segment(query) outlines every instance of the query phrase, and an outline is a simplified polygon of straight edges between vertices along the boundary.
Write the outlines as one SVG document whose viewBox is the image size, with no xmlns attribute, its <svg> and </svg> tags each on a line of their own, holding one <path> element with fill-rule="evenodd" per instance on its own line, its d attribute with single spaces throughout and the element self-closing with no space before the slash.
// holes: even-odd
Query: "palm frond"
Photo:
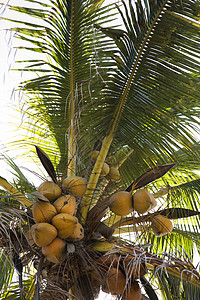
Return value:
<svg viewBox="0 0 200 300">
<path fill-rule="evenodd" d="M 113 37 L 118 49 L 122 63 L 116 70 L 112 70 L 108 87 L 105 91 L 104 109 L 105 119 L 103 115 L 98 119 L 99 114 L 98 107 L 92 114 L 93 120 L 97 119 L 95 129 L 101 131 L 108 131 L 111 126 L 115 121 L 117 127 L 114 141 L 120 142 L 128 145 L 136 151 L 138 161 L 148 157 L 157 157 L 164 153 L 170 156 L 172 151 L 172 147 L 179 147 L 181 145 L 189 145 L 193 139 L 189 127 L 198 130 L 198 120 L 194 117 L 198 115 L 198 110 L 194 103 L 198 103 L 198 97 L 196 93 L 198 82 L 194 73 L 199 74 L 198 59 L 199 55 L 199 51 L 197 50 L 195 59 L 190 62 L 187 58 L 186 51 L 189 47 L 198 47 L 198 38 L 196 39 L 198 28 L 188 24 L 186 17 L 190 11 L 187 1 L 183 2 L 184 12 L 180 4 L 174 7 L 173 3 L 166 1 L 159 1 L 155 7 L 147 6 L 144 11 L 141 9 L 142 5 L 139 1 L 136 6 L 137 14 L 130 1 L 126 6 L 126 11 L 122 14 L 126 29 L 123 35 L 117 38 Z M 182 22 L 175 16 L 179 12 L 183 18 Z M 170 41 L 169 36 L 173 35 L 173 42 Z M 187 31 L 182 30 L 185 25 L 187 27 Z M 109 28 L 106 35 L 110 36 Z M 176 58 L 176 55 L 180 56 L 180 60 Z M 189 17 L 193 18 L 191 12 Z M 98 100 L 96 105 L 100 105 Z M 190 106 L 194 104 L 194 109 Z M 119 121 L 114 119 L 119 117 Z M 139 14 L 140 20 L 137 20 Z M 190 116 L 187 114 L 190 110 Z M 102 29 L 104 33 L 107 31 Z M 191 41 L 191 45 L 187 44 Z"/>
<path fill-rule="evenodd" d="M 32 284 L 34 283 L 34 277 L 29 277 L 28 279 L 24 279 L 23 281 L 24 291 L 24 295 L 20 290 L 17 282 L 14 281 L 9 287 L 9 289 L 4 291 L 4 292 L 2 295 L 3 298 L 1 299 L 7 299 L 11 300 L 18 299 L 18 300 L 25 299 L 34 299 L 34 295 L 33 291 L 31 291 Z M 22 297 L 23 295 L 23 299 Z"/>
<path fill-rule="evenodd" d="M 0 261 L 1 269 L 0 286 L 0 296 L 2 297 L 3 294 L 5 290 L 9 287 L 12 280 L 14 269 L 7 257 L 6 253 L 5 253 L 4 249 L 0 249 Z"/>
<path fill-rule="evenodd" d="M 194 299 L 192 300 L 198 299 L 199 295 L 199 289 L 195 287 L 190 285 L 190 284 L 180 280 L 180 279 L 175 278 L 169 274 L 167 274 L 163 272 L 157 272 L 157 276 L 160 288 L 162 288 L 163 294 L 163 298 L 164 300 L 183 299 Z"/>
<path fill-rule="evenodd" d="M 47 123 L 50 130 L 54 135 L 63 158 L 66 165 L 66 146 L 65 137 L 71 127 L 71 121 L 73 118 L 73 126 L 77 126 L 77 120 L 81 111 L 79 107 L 84 106 L 91 96 L 88 90 L 88 86 L 92 91 L 91 81 L 96 75 L 95 59 L 94 55 L 96 50 L 93 43 L 94 35 L 94 30 L 93 25 L 94 20 L 104 20 L 108 7 L 102 9 L 96 5 L 96 1 L 54 1 L 49 5 L 27 0 L 28 3 L 37 3 L 37 8 L 21 7 L 17 7 L 11 6 L 10 8 L 19 12 L 45 21 L 38 25 L 30 22 L 21 22 L 21 27 L 16 28 L 17 34 L 24 42 L 28 42 L 34 45 L 28 49 L 34 52 L 41 52 L 47 56 L 42 60 L 34 60 L 26 62 L 26 66 L 23 70 L 42 72 L 41 76 L 26 82 L 21 87 L 30 94 L 29 107 L 34 113 L 39 112 L 41 117 Z M 95 78 L 95 93 L 98 94 L 100 88 L 98 83 Z M 73 144 L 76 143 L 78 128 L 74 128 L 75 132 L 71 135 L 75 135 Z M 97 42 L 96 48 L 100 47 Z M 39 95 L 43 95 L 42 99 Z M 52 107 L 52 100 L 54 104 Z"/>
<path fill-rule="evenodd" d="M 33 183 L 29 182 L 29 181 L 26 176 L 25 176 L 21 170 L 14 161 L 14 160 L 9 157 L 4 155 L 4 159 L 11 168 L 11 175 L 12 173 L 15 179 L 14 182 L 15 187 L 18 188 L 21 193 L 30 193 L 35 190 Z"/>
</svg>

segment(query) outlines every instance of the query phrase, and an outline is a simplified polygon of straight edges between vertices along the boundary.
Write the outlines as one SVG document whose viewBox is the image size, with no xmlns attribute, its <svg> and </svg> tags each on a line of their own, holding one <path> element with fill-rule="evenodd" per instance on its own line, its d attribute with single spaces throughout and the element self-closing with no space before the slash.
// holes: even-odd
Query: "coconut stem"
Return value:
<svg viewBox="0 0 200 300">
<path fill-rule="evenodd" d="M 160 190 L 154 194 L 153 195 L 155 199 L 163 196 L 167 194 L 168 194 L 169 191 L 171 187 L 170 186 L 166 186 L 168 187 L 162 188 Z"/>
<path fill-rule="evenodd" d="M 114 165 L 118 170 L 122 164 L 126 161 L 133 152 L 135 150 L 131 149 L 116 165 Z"/>
<path fill-rule="evenodd" d="M 110 181 L 107 179 L 105 177 L 102 183 L 102 186 L 100 188 L 100 193 L 99 191 L 98 196 L 97 203 L 100 200 L 101 196 L 104 192 L 105 190 L 109 185 Z M 114 165 L 116 169 L 119 169 L 122 164 L 126 161 L 133 152 L 135 150 L 131 149 L 120 161 L 115 164 Z"/>
<path fill-rule="evenodd" d="M 134 218 L 134 216 L 130 217 L 125 217 L 121 218 L 121 219 L 111 226 L 111 227 L 115 229 L 116 228 L 118 228 L 122 226 L 129 225 L 135 225 L 141 223 L 147 222 L 151 220 L 154 215 L 155 217 L 156 213 L 152 213 L 154 214 L 150 214 L 143 216 L 141 216 L 137 218 Z"/>
<path fill-rule="evenodd" d="M 96 204 L 97 200 L 93 197 L 96 187 L 102 168 L 104 162 L 109 149 L 112 141 L 112 135 L 108 135 L 110 136 L 105 137 L 103 141 L 102 146 L 95 164 L 88 182 L 87 186 L 87 190 L 83 198 L 81 205 L 82 205 L 80 210 L 81 214 L 81 223 L 85 223 L 87 216 L 88 211 L 90 207 Z"/>
</svg>

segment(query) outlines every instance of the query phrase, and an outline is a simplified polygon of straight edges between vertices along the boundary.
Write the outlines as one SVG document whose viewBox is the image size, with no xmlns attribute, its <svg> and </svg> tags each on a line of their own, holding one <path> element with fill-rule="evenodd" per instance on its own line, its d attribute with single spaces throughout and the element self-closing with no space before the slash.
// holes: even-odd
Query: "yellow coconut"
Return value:
<svg viewBox="0 0 200 300">
<path fill-rule="evenodd" d="M 173 229 L 173 224 L 171 220 L 165 216 L 161 215 L 156 215 L 152 220 L 152 225 L 151 225 L 153 233 L 157 236 L 159 237 L 164 235 L 172 231 Z"/>
<path fill-rule="evenodd" d="M 132 212 L 133 210 L 132 201 L 132 197 L 131 193 L 124 191 L 119 191 L 112 195 L 110 199 L 112 202 L 112 204 L 110 206 L 110 210 L 116 214 L 116 215 L 125 216 Z"/>
<path fill-rule="evenodd" d="M 141 263 L 141 262 L 135 259 L 136 258 L 128 254 L 123 260 L 123 268 L 125 273 L 128 278 L 131 277 L 134 279 L 138 279 L 142 277 L 146 274 L 146 267 L 145 263 Z"/>
<path fill-rule="evenodd" d="M 49 244 L 56 238 L 57 234 L 57 229 L 52 225 L 48 223 L 38 223 L 31 226 L 31 233 L 34 241 L 40 248 Z"/>
<path fill-rule="evenodd" d="M 141 290 L 139 285 L 137 281 L 133 281 L 131 284 L 130 289 L 128 286 L 126 296 L 126 300 L 141 300 Z"/>
<path fill-rule="evenodd" d="M 84 231 L 83 226 L 79 223 L 78 222 L 75 230 L 73 234 L 69 236 L 70 239 L 75 240 L 81 240 L 84 236 Z"/>
<path fill-rule="evenodd" d="M 62 186 L 64 191 L 79 197 L 81 197 L 85 194 L 87 187 L 87 183 L 86 179 L 81 177 L 76 176 L 72 176 L 64 179 Z"/>
<path fill-rule="evenodd" d="M 38 192 L 39 192 L 45 196 L 49 201 L 53 201 L 58 198 L 61 194 L 61 192 L 62 192 L 60 187 L 55 183 L 50 181 L 46 181 L 42 183 L 38 188 Z"/>
<path fill-rule="evenodd" d="M 101 176 L 106 176 L 109 172 L 110 168 L 108 164 L 107 163 L 103 163 L 102 169 L 100 175 Z"/>
<path fill-rule="evenodd" d="M 148 191 L 144 189 L 139 189 L 141 190 L 136 191 L 133 196 L 133 200 L 134 210 L 136 210 L 138 213 L 143 214 L 150 210 L 150 209 L 156 205 L 156 202 L 152 194 Z"/>
<path fill-rule="evenodd" d="M 69 214 L 63 213 L 59 213 L 61 214 L 57 214 L 52 220 L 52 224 L 57 228 L 58 232 L 58 237 L 63 238 L 63 239 L 67 238 L 74 233 L 75 230 L 77 226 L 78 220 L 76 217 Z"/>
<path fill-rule="evenodd" d="M 106 177 L 107 178 L 113 181 L 118 181 L 120 178 L 120 174 L 118 169 L 114 167 L 110 167 L 109 172 Z"/>
<path fill-rule="evenodd" d="M 89 153 L 89 157 L 90 157 L 92 161 L 96 161 L 99 154 L 99 151 L 95 150 Z"/>
<path fill-rule="evenodd" d="M 65 195 L 60 197 L 53 203 L 58 213 L 65 213 L 73 215 L 75 214 L 77 209 L 76 198 L 74 196 L 70 195 Z"/>
<path fill-rule="evenodd" d="M 35 202 L 32 208 L 32 210 L 33 218 L 36 223 L 45 222 L 51 222 L 51 220 L 57 213 L 56 209 L 53 205 L 48 202 L 40 201 L 36 201 L 38 202 Z"/>
<path fill-rule="evenodd" d="M 110 268 L 108 272 L 106 273 L 105 282 L 102 288 L 103 291 L 109 293 L 114 294 L 112 295 L 118 294 L 122 294 L 125 288 L 126 284 L 126 279 L 124 275 L 119 269 L 115 268 Z"/>
<path fill-rule="evenodd" d="M 49 245 L 42 247 L 42 252 L 47 259 L 48 260 L 56 264 L 60 263 L 62 260 L 66 244 L 67 243 L 63 240 L 59 238 L 55 238 Z"/>
</svg>

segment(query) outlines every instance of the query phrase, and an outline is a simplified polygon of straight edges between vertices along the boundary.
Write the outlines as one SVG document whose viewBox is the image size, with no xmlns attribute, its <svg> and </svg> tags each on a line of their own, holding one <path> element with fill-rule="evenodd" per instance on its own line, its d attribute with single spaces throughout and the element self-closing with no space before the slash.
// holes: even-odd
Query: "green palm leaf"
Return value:
<svg viewBox="0 0 200 300">
<path fill-rule="evenodd" d="M 1 296 L 3 290 L 4 292 L 9 286 L 11 282 L 13 274 L 13 267 L 10 263 L 10 262 L 7 258 L 7 256 L 4 250 L 1 250 L 0 257 L 1 272 L 0 285 L 0 290 L 1 290 L 0 294 Z"/>
<path fill-rule="evenodd" d="M 82 99 L 84 104 L 90 97 L 88 90 L 88 86 L 96 73 L 95 66 L 93 62 L 93 33 L 92 22 L 103 19 L 107 8 L 104 13 L 100 9 L 96 9 L 96 5 L 95 1 L 70 1 L 68 2 L 62 1 L 53 2 L 49 5 L 41 4 L 38 9 L 34 9 L 26 7 L 10 7 L 21 13 L 45 20 L 44 24 L 38 25 L 36 27 L 34 23 L 23 22 L 26 28 L 21 27 L 16 29 L 18 35 L 23 41 L 32 43 L 34 47 L 29 47 L 29 50 L 36 52 L 41 52 L 47 55 L 48 59 L 44 55 L 44 60 L 34 60 L 26 62 L 26 67 L 24 70 L 31 71 L 42 72 L 41 76 L 26 82 L 22 86 L 23 89 L 29 92 L 30 102 L 29 104 L 33 111 L 38 111 L 43 119 L 47 123 L 55 138 L 63 158 L 64 163 L 66 160 L 66 149 L 67 145 L 64 141 L 72 120 L 73 126 L 75 131 L 75 120 L 78 116 Z M 74 140 L 77 135 L 77 132 L 71 132 Z M 99 90 L 95 80 L 96 95 Z M 34 1 L 26 1 L 32 3 L 39 3 Z M 96 48 L 99 47 L 97 42 Z M 42 99 L 39 95 L 43 95 Z M 45 37 L 42 40 L 41 36 Z M 75 142 L 71 141 L 73 145 Z"/>
<path fill-rule="evenodd" d="M 168 15 L 166 12 L 155 28 L 152 37 L 149 42 L 148 47 L 144 52 L 142 51 L 146 41 L 145 39 L 151 28 L 145 31 L 144 38 L 136 55 L 134 49 L 128 54 L 121 49 L 121 56 L 126 59 L 124 69 L 118 71 L 114 79 L 116 83 L 110 90 L 110 99 L 114 99 L 114 94 L 121 94 L 126 102 L 120 122 L 118 125 L 119 131 L 119 136 L 123 136 L 127 143 L 137 151 L 144 153 L 142 148 L 145 147 L 145 156 L 152 155 L 153 148 L 158 148 L 152 143 L 159 143 L 159 151 L 165 150 L 166 153 L 170 147 L 168 143 L 177 145 L 178 137 L 182 136 L 182 143 L 186 142 L 186 138 L 182 133 L 186 132 L 182 125 L 182 120 L 186 121 L 191 125 L 196 125 L 196 121 L 187 119 L 187 112 L 184 106 L 186 101 L 189 106 L 191 102 L 187 96 L 187 101 L 184 89 L 182 95 L 180 90 L 174 96 L 170 93 L 166 93 L 165 89 L 165 85 L 160 78 L 165 77 L 166 85 L 171 89 L 175 89 L 175 86 L 187 85 L 187 81 L 194 86 L 194 91 L 196 90 L 195 86 L 196 82 L 195 78 L 183 69 L 180 75 L 180 78 L 184 78 L 182 83 L 175 81 L 174 77 L 179 78 L 176 71 L 177 67 L 177 62 L 172 55 L 170 61 L 171 67 L 167 66 L 168 49 L 162 48 L 161 54 L 157 49 L 161 48 L 161 45 L 157 45 L 159 35 L 159 40 L 166 39 L 166 35 L 162 37 L 162 26 L 166 28 L 166 24 L 165 20 Z M 131 53 L 134 63 L 127 68 L 128 63 L 127 60 L 130 59 Z M 195 70 L 198 66 L 198 61 L 193 66 Z M 127 37 L 129 44 L 134 42 Z M 184 95 L 184 100 L 180 100 L 180 105 L 177 99 L 181 99 Z M 161 137 L 160 133 L 161 131 L 164 137 L 160 140 Z M 155 15 L 152 22 L 156 21 Z M 195 96 L 192 96 L 193 100 L 195 102 Z M 183 51 L 182 58 L 185 59 Z M 174 38 L 173 43 L 177 44 Z M 170 86 L 174 83 L 174 88 Z M 179 134 L 179 129 L 183 132 Z M 151 56 L 157 59 L 151 59 Z M 187 70 L 187 61 L 185 67 Z M 169 131 L 171 136 L 167 135 Z M 163 64 L 159 63 L 163 60 Z M 194 111 L 194 115 L 198 112 Z M 128 32 L 129 36 L 132 33 Z M 167 77 L 167 72 L 170 73 Z M 178 118 L 183 114 L 181 118 Z"/>
</svg>

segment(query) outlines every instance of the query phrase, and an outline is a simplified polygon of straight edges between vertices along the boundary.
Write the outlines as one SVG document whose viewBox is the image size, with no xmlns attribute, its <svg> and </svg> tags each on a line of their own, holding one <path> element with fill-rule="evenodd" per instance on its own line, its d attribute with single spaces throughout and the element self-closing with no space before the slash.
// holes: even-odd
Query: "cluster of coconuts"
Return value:
<svg viewBox="0 0 200 300">
<path fill-rule="evenodd" d="M 122 216 L 126 216 L 134 210 L 140 214 L 146 213 L 155 208 L 157 204 L 155 198 L 150 192 L 145 189 L 141 189 L 136 191 L 133 195 L 129 192 L 125 191 L 119 191 L 113 194 L 110 199 L 112 204 L 110 206 L 110 210 L 117 215 Z M 152 218 L 151 222 L 151 227 L 154 234 L 159 237 L 171 232 L 173 228 L 173 224 L 170 219 L 165 216 L 158 214 Z M 120 179 L 120 175 L 119 171 L 116 167 L 110 166 L 104 161 L 102 168 L 100 176 L 105 176 L 109 180 L 116 181 Z M 94 163 L 97 159 L 100 151 L 95 150 L 90 152 L 89 156 Z"/>
<path fill-rule="evenodd" d="M 111 167 L 108 163 L 104 162 L 102 168 L 100 175 L 101 176 L 102 176 L 109 180 L 114 181 L 118 181 L 120 179 L 120 175 L 119 171 L 116 167 L 112 166 Z M 92 161 L 95 162 L 97 160 L 99 153 L 99 151 L 95 150 L 91 152 L 90 152 L 89 156 Z"/>
<path fill-rule="evenodd" d="M 54 263 L 60 263 L 66 246 L 66 241 L 74 241 L 81 240 L 84 236 L 84 230 L 82 226 L 79 222 L 76 216 L 77 206 L 76 199 L 82 197 L 86 191 L 87 183 L 85 179 L 77 176 L 67 177 L 62 184 L 62 188 L 54 182 L 48 181 L 43 182 L 38 188 L 38 192 L 48 199 L 50 202 L 39 200 L 33 204 L 32 210 L 33 218 L 35 222 L 30 231 L 33 242 L 40 247 L 42 247 L 42 252 L 48 260 Z"/>
<path fill-rule="evenodd" d="M 126 300 L 141 300 L 141 290 L 137 280 L 142 277 L 146 274 L 146 268 L 145 264 L 137 261 L 132 255 L 128 255 L 124 257 L 120 255 L 116 254 L 107 254 L 99 258 L 97 262 L 102 272 L 105 273 L 104 280 L 102 287 L 102 290 L 107 293 L 111 293 L 113 295 L 119 295 L 117 294 L 124 295 Z M 131 284 L 127 286 L 127 278 Z"/>
<path fill-rule="evenodd" d="M 143 214 L 150 211 L 152 209 L 157 205 L 156 201 L 154 197 L 150 192 L 145 189 L 141 189 L 136 191 L 133 195 L 129 192 L 125 191 L 119 191 L 113 194 L 110 199 L 111 201 L 110 210 L 117 215 L 122 216 L 126 216 L 132 212 L 134 210 L 140 214 Z M 158 214 L 151 219 L 151 226 L 153 233 L 157 236 L 162 236 L 172 231 L 173 227 L 173 224 L 170 219 L 165 216 Z"/>
</svg>

